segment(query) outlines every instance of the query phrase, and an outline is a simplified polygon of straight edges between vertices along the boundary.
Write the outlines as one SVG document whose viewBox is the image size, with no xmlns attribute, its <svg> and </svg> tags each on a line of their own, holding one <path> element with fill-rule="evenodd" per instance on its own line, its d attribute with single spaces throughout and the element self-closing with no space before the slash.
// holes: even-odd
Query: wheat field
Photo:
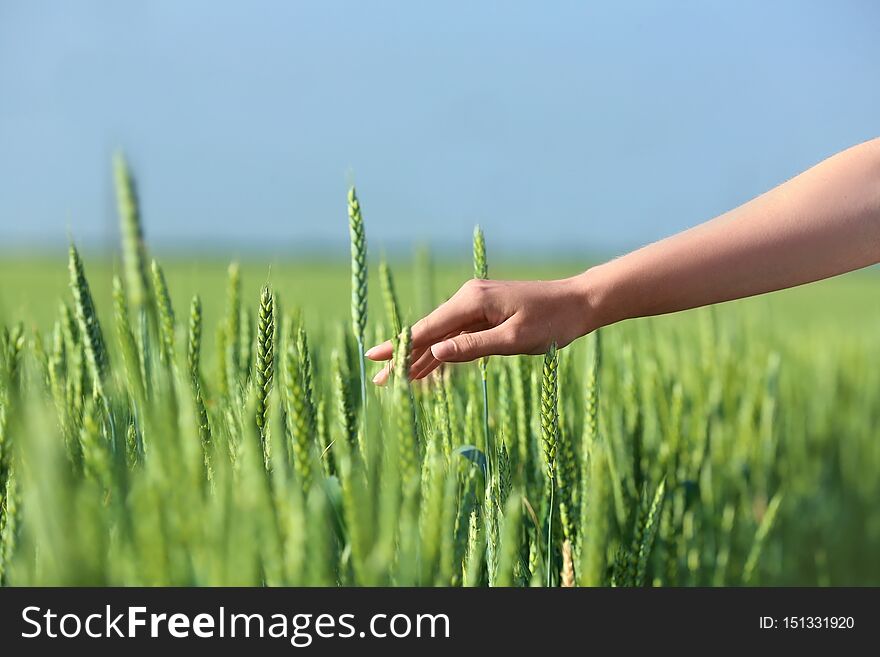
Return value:
<svg viewBox="0 0 880 657">
<path fill-rule="evenodd" d="M 434 263 L 425 249 L 410 260 L 385 260 L 368 249 L 369 217 L 353 189 L 340 203 L 340 235 L 351 238 L 352 262 L 222 262 L 173 255 L 163 264 L 147 247 L 133 176 L 120 157 L 115 164 L 121 240 L 117 254 L 81 254 L 72 244 L 66 258 L 0 256 L 0 583 L 6 585 L 627 586 L 852 585 L 879 584 L 880 512 L 880 443 L 875 429 L 880 412 L 880 310 L 873 300 L 877 282 L 871 272 L 775 295 L 666 317 L 612 325 L 545 357 L 495 357 L 447 369 L 423 382 L 395 376 L 384 389 L 371 386 L 363 348 L 395 335 L 395 371 L 405 371 L 410 355 L 410 325 L 469 277 L 551 277 L 568 266 L 494 262 L 491 234 L 475 233 L 472 253 Z"/>
</svg>

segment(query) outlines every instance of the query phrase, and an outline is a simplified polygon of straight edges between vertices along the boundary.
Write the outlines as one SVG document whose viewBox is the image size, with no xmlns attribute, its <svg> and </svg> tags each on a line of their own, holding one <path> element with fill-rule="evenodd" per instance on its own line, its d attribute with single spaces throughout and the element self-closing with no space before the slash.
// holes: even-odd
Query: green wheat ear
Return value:
<svg viewBox="0 0 880 657">
<path fill-rule="evenodd" d="M 117 152 L 113 159 L 114 177 L 121 234 L 123 267 L 126 287 L 131 303 L 137 311 L 145 306 L 149 293 L 149 284 L 146 261 L 146 253 L 136 183 L 127 161 L 121 152 Z"/>
<path fill-rule="evenodd" d="M 744 584 L 748 584 L 752 582 L 764 544 L 774 524 L 783 496 L 782 492 L 777 492 L 769 502 L 756 532 L 753 543 L 747 557 L 743 572 L 742 580 Z"/>
<path fill-rule="evenodd" d="M 541 437 L 547 476 L 551 483 L 555 476 L 557 451 L 558 427 L 558 359 L 556 343 L 553 343 L 545 354 L 542 373 L 541 394 Z"/>
<path fill-rule="evenodd" d="M 202 377 L 200 368 L 202 341 L 203 319 L 201 299 L 199 295 L 194 295 L 190 305 L 187 340 L 187 365 L 193 391 L 196 408 L 199 420 L 199 431 L 204 453 L 205 466 L 208 477 L 212 477 L 212 468 L 210 460 L 209 446 L 211 437 L 209 421 L 202 388 Z"/>
<path fill-rule="evenodd" d="M 485 238 L 481 227 L 478 225 L 474 227 L 473 242 L 474 279 L 488 279 L 488 268 L 486 254 Z"/>
<path fill-rule="evenodd" d="M 255 369 L 255 379 L 257 394 L 256 421 L 266 450 L 267 425 L 269 406 L 269 397 L 274 379 L 275 345 L 276 322 L 274 296 L 270 288 L 266 285 L 261 292 L 259 307 L 256 362 Z"/>
<path fill-rule="evenodd" d="M 174 313 L 166 280 L 162 269 L 155 259 L 151 264 L 152 280 L 155 293 L 155 298 L 159 320 L 161 356 L 163 361 L 171 365 L 174 359 L 175 325 Z"/>
<path fill-rule="evenodd" d="M 419 478 L 419 453 L 416 433 L 415 416 L 415 410 L 409 383 L 408 373 L 412 362 L 412 334 L 410 326 L 406 326 L 398 336 L 393 363 L 393 369 L 395 373 L 394 385 L 399 441 L 398 445 L 402 479 L 407 492 L 415 488 Z"/>
<path fill-rule="evenodd" d="M 295 321 L 288 316 L 285 320 L 286 347 L 284 356 L 283 381 L 287 432 L 290 441 L 289 448 L 295 473 L 305 491 L 309 489 L 312 479 L 316 438 L 316 421 L 311 386 L 311 370 L 306 335 L 299 319 Z"/>
<path fill-rule="evenodd" d="M 123 284 L 119 276 L 114 276 L 112 281 L 113 289 L 114 315 L 118 340 L 126 373 L 126 379 L 135 392 L 137 399 L 144 399 L 145 390 L 144 383 L 142 379 L 137 344 L 131 326 L 129 311 Z"/>
<path fill-rule="evenodd" d="M 199 385 L 201 380 L 200 368 L 203 318 L 201 297 L 197 294 L 193 296 L 190 307 L 187 342 L 187 363 L 191 379 L 195 385 Z"/>
<path fill-rule="evenodd" d="M 386 314 L 395 336 L 398 336 L 402 330 L 402 326 L 398 300 L 394 283 L 393 276 L 387 261 L 384 258 L 380 261 L 379 270 L 383 298 L 386 309 Z"/>
<path fill-rule="evenodd" d="M 347 371 L 343 363 L 343 359 L 338 349 L 334 349 L 331 353 L 331 375 L 338 425 L 344 439 L 350 444 L 356 444 L 358 431 L 351 402 L 349 396 L 349 388 L 347 384 Z"/>
<path fill-rule="evenodd" d="M 646 578 L 648 562 L 660 522 L 665 496 L 665 477 L 657 487 L 649 507 L 645 498 L 642 503 L 646 507 L 641 516 L 640 521 L 641 525 L 638 532 L 640 539 L 638 545 L 634 545 L 635 569 L 635 586 L 643 586 Z"/>
<path fill-rule="evenodd" d="M 559 428 L 558 415 L 558 358 L 556 342 L 553 342 L 545 355 L 542 374 L 541 389 L 541 438 L 550 493 L 548 519 L 546 560 L 547 568 L 547 586 L 551 585 L 552 546 L 555 479 Z"/>
<path fill-rule="evenodd" d="M 491 474 L 495 457 L 495 451 L 490 437 L 488 395 L 488 357 L 478 359 L 478 365 L 481 377 L 483 409 L 483 428 L 486 451 L 488 458 L 488 469 Z M 488 278 L 488 269 L 484 233 L 478 224 L 474 229 L 473 240 L 473 252 L 474 278 L 483 280 Z"/>
<path fill-rule="evenodd" d="M 367 320 L 367 250 L 365 230 L 360 204 L 354 187 L 351 187 L 348 193 L 348 210 L 351 246 L 351 288 L 352 292 L 351 309 L 353 332 L 359 344 L 363 344 L 365 340 L 365 331 Z"/>
<path fill-rule="evenodd" d="M 71 244 L 69 250 L 69 264 L 70 284 L 75 304 L 75 313 L 79 331 L 84 347 L 89 371 L 93 379 L 95 391 L 99 396 L 103 397 L 104 385 L 109 369 L 109 362 L 103 334 L 98 319 L 90 289 L 80 256 L 75 246 Z"/>
<path fill-rule="evenodd" d="M 367 398 L 366 385 L 365 340 L 365 332 L 367 321 L 367 249 L 365 229 L 360 203 L 353 185 L 348 192 L 348 209 L 351 250 L 351 312 L 352 328 L 358 348 L 359 372 L 361 395 L 361 431 L 366 435 L 367 423 L 366 408 Z"/>
</svg>

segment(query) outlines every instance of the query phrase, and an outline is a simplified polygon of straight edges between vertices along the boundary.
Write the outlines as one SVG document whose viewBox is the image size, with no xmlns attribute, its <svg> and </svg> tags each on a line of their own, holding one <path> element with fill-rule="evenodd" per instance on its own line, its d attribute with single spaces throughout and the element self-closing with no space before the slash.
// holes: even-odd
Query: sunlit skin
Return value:
<svg viewBox="0 0 880 657">
<path fill-rule="evenodd" d="M 741 206 L 704 223 L 566 279 L 547 281 L 511 281 L 469 280 L 455 295 L 413 326 L 412 379 L 422 379 L 444 362 L 465 362 L 489 355 L 543 354 L 554 340 L 560 348 L 596 329 L 626 319 L 664 314 L 784 289 L 838 275 L 880 262 L 880 139 L 873 139 L 837 154 Z M 393 345 L 387 341 L 368 350 L 365 356 L 374 361 L 390 361 Z M 389 363 L 372 380 L 382 386 L 390 375 Z"/>
</svg>

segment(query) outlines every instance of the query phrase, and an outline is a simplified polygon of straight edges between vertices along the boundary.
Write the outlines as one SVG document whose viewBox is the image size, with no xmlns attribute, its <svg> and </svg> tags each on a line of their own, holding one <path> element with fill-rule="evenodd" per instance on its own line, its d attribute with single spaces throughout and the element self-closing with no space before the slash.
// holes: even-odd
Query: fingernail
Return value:
<svg viewBox="0 0 880 657">
<path fill-rule="evenodd" d="M 365 357 L 370 358 L 372 354 L 374 354 L 378 348 L 378 346 L 374 346 L 367 350 L 364 355 Z"/>
<path fill-rule="evenodd" d="M 451 356 L 455 353 L 455 343 L 451 340 L 446 340 L 446 341 L 432 345 L 430 350 L 435 358 L 441 361 Z"/>
<path fill-rule="evenodd" d="M 382 387 L 387 383 L 390 372 L 385 368 L 383 368 L 373 377 L 372 382 L 376 385 Z"/>
</svg>

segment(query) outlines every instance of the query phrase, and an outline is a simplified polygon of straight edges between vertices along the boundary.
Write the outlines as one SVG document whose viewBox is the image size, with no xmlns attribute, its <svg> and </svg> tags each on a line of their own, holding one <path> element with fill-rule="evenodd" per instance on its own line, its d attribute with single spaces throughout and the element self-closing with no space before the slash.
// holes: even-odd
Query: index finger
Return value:
<svg viewBox="0 0 880 657">
<path fill-rule="evenodd" d="M 485 316 L 481 307 L 470 301 L 470 297 L 463 295 L 457 294 L 412 326 L 412 345 L 414 349 L 428 346 L 442 339 L 448 334 L 471 328 L 476 323 L 485 322 Z M 393 353 L 393 343 L 389 340 L 368 350 L 364 355 L 371 360 L 379 361 L 392 359 Z"/>
</svg>

